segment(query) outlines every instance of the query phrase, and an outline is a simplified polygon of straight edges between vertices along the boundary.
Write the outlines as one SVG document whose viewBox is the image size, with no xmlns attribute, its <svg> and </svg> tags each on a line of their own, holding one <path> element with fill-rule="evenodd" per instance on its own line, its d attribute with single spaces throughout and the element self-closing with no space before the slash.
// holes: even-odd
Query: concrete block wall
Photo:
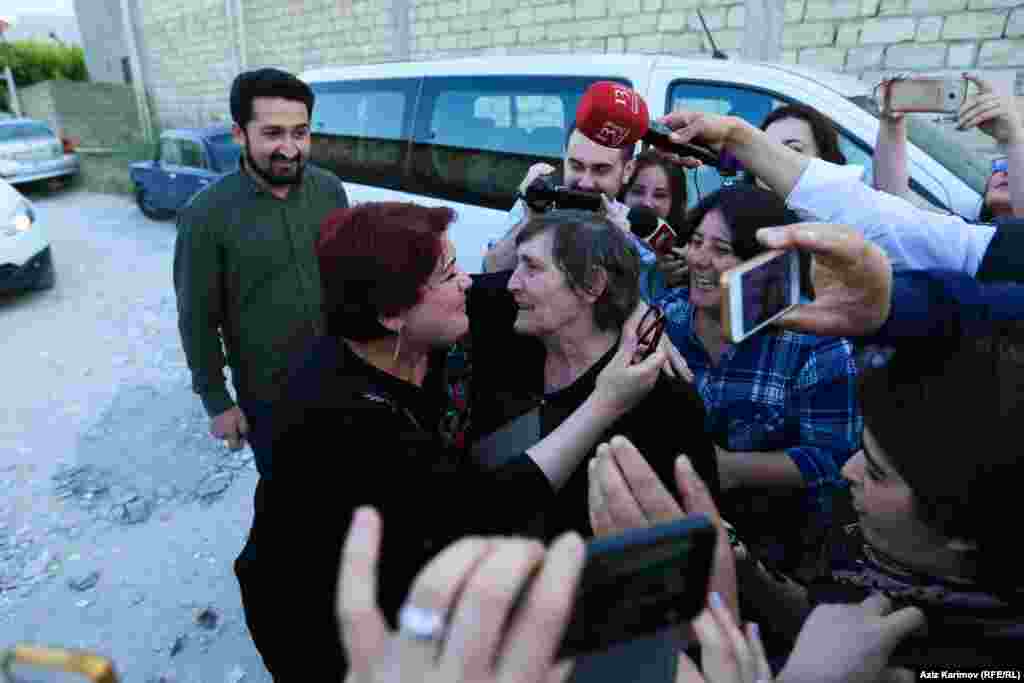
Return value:
<svg viewBox="0 0 1024 683">
<path fill-rule="evenodd" d="M 119 84 L 50 80 L 18 90 L 25 116 L 46 121 L 55 132 L 79 139 L 82 147 L 107 147 L 141 140 L 141 129 L 133 90 L 128 86 Z"/>
<path fill-rule="evenodd" d="M 17 94 L 23 116 L 29 118 L 45 121 L 55 132 L 59 129 L 60 123 L 50 85 L 52 81 L 46 81 L 17 89 Z"/>
<path fill-rule="evenodd" d="M 145 0 L 138 9 L 139 42 L 157 125 L 164 128 L 228 119 L 228 88 L 244 62 L 248 68 L 275 66 L 296 72 L 317 66 L 489 55 L 562 52 L 657 53 L 709 57 L 711 49 L 695 12 L 700 8 L 720 50 L 738 58 L 745 37 L 746 5 L 745 0 L 241 0 L 243 22 L 233 15 L 234 0 Z M 873 83 L 888 73 L 958 74 L 964 70 L 979 70 L 1005 91 L 1024 95 L 1024 5 L 1017 0 L 786 0 L 781 61 L 851 74 Z M 241 55 L 239 36 L 245 32 L 245 55 Z"/>
<path fill-rule="evenodd" d="M 136 12 L 137 37 L 148 94 L 154 105 L 152 112 L 155 127 L 163 129 L 179 126 L 198 126 L 225 119 L 228 111 L 228 86 L 239 69 L 234 24 L 230 21 L 225 0 L 158 0 L 154 2 L 139 2 Z"/>
</svg>

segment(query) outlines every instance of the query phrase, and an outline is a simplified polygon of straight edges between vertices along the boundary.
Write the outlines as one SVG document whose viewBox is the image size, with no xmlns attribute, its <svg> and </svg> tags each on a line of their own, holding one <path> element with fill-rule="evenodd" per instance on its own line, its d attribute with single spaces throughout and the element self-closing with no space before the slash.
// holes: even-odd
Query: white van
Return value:
<svg viewBox="0 0 1024 683">
<path fill-rule="evenodd" d="M 653 117 L 681 108 L 739 115 L 757 126 L 772 109 L 787 103 L 803 103 L 826 113 L 840 128 L 842 149 L 849 162 L 871 168 L 871 155 L 878 128 L 877 109 L 867 85 L 849 76 L 785 65 L 638 55 L 547 55 L 471 58 L 455 60 L 351 66 L 307 71 L 299 75 L 317 93 L 312 119 L 313 143 L 311 161 L 336 173 L 344 182 L 352 202 L 395 200 L 450 206 L 459 214 L 450 234 L 457 247 L 459 264 L 469 272 L 479 272 L 487 242 L 503 235 L 518 185 L 531 165 L 541 160 L 559 166 L 567 131 L 583 92 L 596 80 L 615 80 L 631 86 L 645 98 Z M 972 219 L 978 216 L 988 167 L 986 160 L 959 144 L 954 135 L 921 118 L 908 125 L 910 185 L 919 202 Z M 687 173 L 690 205 L 722 183 L 714 168 Z"/>
</svg>

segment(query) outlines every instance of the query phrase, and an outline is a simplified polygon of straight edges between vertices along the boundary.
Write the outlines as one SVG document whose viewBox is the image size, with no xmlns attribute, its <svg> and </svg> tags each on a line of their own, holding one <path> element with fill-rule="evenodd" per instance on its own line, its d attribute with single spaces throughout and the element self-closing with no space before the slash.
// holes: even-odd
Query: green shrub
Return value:
<svg viewBox="0 0 1024 683">
<path fill-rule="evenodd" d="M 62 79 L 80 81 L 88 81 L 88 75 L 85 63 L 83 48 L 78 46 L 68 46 L 47 42 L 32 40 L 8 42 L 0 42 L 0 73 L 6 66 L 10 66 L 16 86 L 22 88 L 47 80 Z M 8 109 L 6 87 L 0 87 L 0 108 Z"/>
</svg>

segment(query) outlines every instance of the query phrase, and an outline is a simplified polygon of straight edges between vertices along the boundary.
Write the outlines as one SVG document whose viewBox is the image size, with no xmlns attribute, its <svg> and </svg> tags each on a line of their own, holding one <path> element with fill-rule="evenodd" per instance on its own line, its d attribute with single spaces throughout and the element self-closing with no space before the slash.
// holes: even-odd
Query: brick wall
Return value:
<svg viewBox="0 0 1024 683">
<path fill-rule="evenodd" d="M 710 49 L 695 12 L 699 6 L 720 50 L 737 57 L 744 40 L 745 6 L 744 0 L 242 0 L 247 67 L 276 66 L 296 72 L 321 65 L 383 62 L 398 59 L 434 59 L 480 54 L 521 54 L 555 52 L 652 52 L 690 56 L 709 56 Z M 1024 95 L 1024 7 L 1016 0 L 788 0 L 785 4 L 782 61 L 843 72 L 874 82 L 885 72 L 958 73 L 964 69 L 980 70 L 1008 92 L 1014 89 Z M 227 90 L 241 63 L 238 51 L 238 22 L 231 8 L 235 0 L 153 0 L 139 3 L 140 44 L 158 126 L 193 125 L 228 116 Z"/>
<path fill-rule="evenodd" d="M 79 138 L 83 147 L 108 147 L 141 140 L 141 130 L 133 91 L 130 86 L 107 83 L 98 83 L 52 80 L 18 90 L 25 116 L 46 121 L 55 131 Z"/>
</svg>

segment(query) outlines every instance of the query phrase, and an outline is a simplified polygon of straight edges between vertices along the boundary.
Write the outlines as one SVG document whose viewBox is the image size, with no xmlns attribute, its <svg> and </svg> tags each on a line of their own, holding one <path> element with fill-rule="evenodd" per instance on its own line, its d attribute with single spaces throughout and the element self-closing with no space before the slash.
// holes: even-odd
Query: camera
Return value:
<svg viewBox="0 0 1024 683">
<path fill-rule="evenodd" d="M 535 212 L 542 213 L 554 208 L 563 209 L 578 209 L 598 212 L 602 206 L 602 195 L 597 192 L 591 192 L 573 189 L 565 186 L 557 185 L 549 176 L 539 176 L 527 188 L 523 198 L 526 204 Z"/>
</svg>

